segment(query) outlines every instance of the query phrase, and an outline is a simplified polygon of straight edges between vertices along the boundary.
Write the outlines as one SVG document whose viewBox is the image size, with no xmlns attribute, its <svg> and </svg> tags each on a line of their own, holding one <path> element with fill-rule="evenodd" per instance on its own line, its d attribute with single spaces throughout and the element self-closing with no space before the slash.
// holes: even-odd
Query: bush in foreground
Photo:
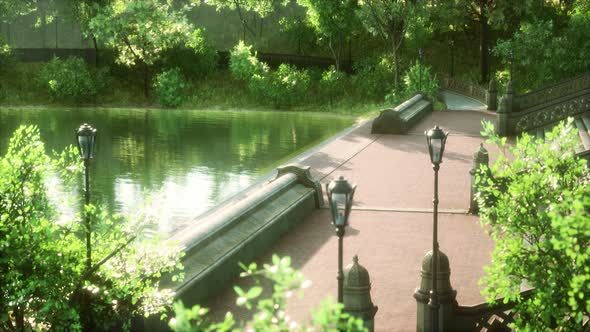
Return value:
<svg viewBox="0 0 590 332">
<path fill-rule="evenodd" d="M 519 331 L 581 331 L 581 320 L 590 315 L 590 177 L 585 161 L 575 157 L 576 135 L 571 118 L 566 124 L 560 123 L 543 141 L 526 134 L 519 138 L 515 146 L 507 146 L 505 138 L 496 137 L 492 124 L 485 124 L 483 134 L 490 137 L 490 141 L 498 146 L 501 153 L 492 168 L 493 177 L 480 176 L 479 200 L 481 221 L 489 231 L 496 244 L 493 252 L 491 265 L 486 268 L 488 274 L 481 280 L 485 287 L 484 294 L 491 303 L 499 296 L 517 302 L 515 309 L 518 314 L 514 326 Z M 525 300 L 519 295 L 522 287 L 535 289 L 533 296 Z"/>
<path fill-rule="evenodd" d="M 234 289 L 238 296 L 235 304 L 245 307 L 249 310 L 254 310 L 251 321 L 245 322 L 236 322 L 233 316 L 229 311 L 226 315 L 224 321 L 215 323 L 207 321 L 207 309 L 197 305 L 189 309 L 184 307 L 183 303 L 175 303 L 174 308 L 175 317 L 169 322 L 169 326 L 176 332 L 217 331 L 215 332 L 252 330 L 257 331 L 337 331 L 357 332 L 367 331 L 364 327 L 361 319 L 342 312 L 343 304 L 336 304 L 328 300 L 322 302 L 319 309 L 314 310 L 312 321 L 306 326 L 291 319 L 286 313 L 287 300 L 292 294 L 297 293 L 301 294 L 303 289 L 309 286 L 310 282 L 305 280 L 300 272 L 292 268 L 290 258 L 273 255 L 271 264 L 264 264 L 263 268 L 259 268 L 254 262 L 248 266 L 241 265 L 243 270 L 241 277 L 254 278 L 256 285 L 247 290 L 242 289 L 236 286 Z M 261 278 L 271 281 L 272 291 L 270 295 L 266 297 L 260 283 Z"/>
<path fill-rule="evenodd" d="M 10 141 L 6 155 L 0 159 L 0 331 L 90 331 L 114 328 L 127 330 L 133 317 L 140 315 L 165 314 L 173 299 L 173 293 L 167 289 L 159 289 L 159 281 L 162 273 L 173 273 L 173 279 L 179 278 L 175 273 L 183 267 L 179 262 L 181 251 L 173 245 L 154 239 L 141 238 L 146 219 L 140 218 L 134 223 L 120 216 L 112 215 L 91 205 L 86 206 L 82 214 L 72 218 L 61 215 L 55 198 L 49 195 L 49 180 L 54 191 L 57 176 L 60 187 L 72 185 L 80 174 L 81 166 L 77 152 L 70 146 L 53 158 L 46 155 L 37 127 L 23 126 L 16 131 Z M 86 264 L 86 217 L 90 221 L 92 236 L 92 260 L 89 269 Z"/>
</svg>

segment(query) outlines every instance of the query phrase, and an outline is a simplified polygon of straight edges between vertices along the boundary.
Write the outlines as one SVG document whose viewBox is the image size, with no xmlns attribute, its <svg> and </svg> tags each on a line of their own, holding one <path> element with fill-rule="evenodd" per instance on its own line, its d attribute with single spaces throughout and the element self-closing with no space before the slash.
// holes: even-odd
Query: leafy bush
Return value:
<svg viewBox="0 0 590 332">
<path fill-rule="evenodd" d="M 373 100 L 382 101 L 387 94 L 393 89 L 394 79 L 394 65 L 388 57 L 383 56 L 381 57 L 370 57 L 363 60 L 354 66 L 355 74 L 353 77 L 353 82 L 356 89 L 361 96 Z"/>
<path fill-rule="evenodd" d="M 435 75 L 431 74 L 431 68 L 421 64 L 417 61 L 413 66 L 409 68 L 404 75 L 403 79 L 405 84 L 406 95 L 410 96 L 420 92 L 433 101 L 437 99 L 438 89 L 439 89 L 438 82 Z"/>
<path fill-rule="evenodd" d="M 217 68 L 218 62 L 218 56 L 217 51 L 212 43 L 203 36 L 203 29 L 197 29 L 188 43 L 167 50 L 163 56 L 164 60 L 163 62 L 165 66 L 170 68 L 175 67 L 179 67 L 184 75 L 192 79 L 205 77 L 212 73 Z"/>
<path fill-rule="evenodd" d="M 56 183 L 60 186 L 68 186 L 78 182 L 82 168 L 77 150 L 72 145 L 53 157 L 47 156 L 37 128 L 32 126 L 21 126 L 10 140 L 6 155 L 0 159 L 0 302 L 0 331 L 64 331 L 128 329 L 132 318 L 137 315 L 165 314 L 173 299 L 173 291 L 159 288 L 160 275 L 172 272 L 174 280 L 179 276 L 175 274 L 183 266 L 179 263 L 181 252 L 178 247 L 153 239 L 141 239 L 142 230 L 152 221 L 141 218 L 133 223 L 122 217 L 111 216 L 106 212 L 91 205 L 86 205 L 82 216 L 69 217 L 60 214 L 55 201 L 49 194 L 48 183 Z M 85 233 L 87 229 L 84 220 L 89 220 L 92 243 L 91 268 L 87 266 Z"/>
<path fill-rule="evenodd" d="M 258 284 L 248 290 L 244 290 L 237 286 L 233 287 L 238 296 L 236 304 L 250 310 L 255 308 L 256 312 L 252 315 L 252 319 L 247 322 L 236 322 L 233 315 L 228 311 L 223 322 L 212 323 L 206 322 L 207 309 L 198 305 L 189 310 L 181 303 L 174 304 L 175 317 L 168 323 L 174 332 L 223 331 L 242 331 L 246 330 L 261 331 L 339 331 L 356 332 L 367 331 L 362 320 L 342 311 L 343 305 L 334 303 L 329 300 L 323 302 L 320 308 L 314 311 L 310 326 L 300 325 L 285 314 L 289 294 L 300 292 L 311 283 L 304 280 L 302 274 L 291 267 L 291 259 L 287 257 L 280 258 L 273 254 L 272 265 L 266 263 L 261 270 L 254 262 L 248 266 L 241 265 L 244 271 L 240 276 L 254 278 Z M 272 293 L 268 298 L 262 297 L 263 289 L 259 284 L 262 277 L 272 282 Z"/>
<path fill-rule="evenodd" d="M 229 66 L 231 74 L 235 79 L 243 81 L 248 81 L 255 75 L 264 75 L 269 72 L 269 67 L 264 63 L 259 61 L 256 56 L 256 53 L 253 54 L 251 50 L 252 46 L 245 44 L 242 40 L 230 51 L 230 62 Z"/>
<path fill-rule="evenodd" d="M 320 79 L 319 84 L 319 89 L 321 94 L 329 99 L 330 104 L 332 105 L 336 97 L 344 92 L 344 90 L 347 78 L 345 73 L 336 70 L 334 66 L 331 66 L 329 70 L 323 72 Z"/>
<path fill-rule="evenodd" d="M 155 76 L 154 83 L 154 87 L 159 103 L 164 106 L 169 107 L 178 107 L 186 98 L 186 90 L 188 86 L 181 73 L 178 67 L 165 71 Z"/>
<path fill-rule="evenodd" d="M 97 84 L 84 60 L 78 57 L 74 57 L 63 60 L 55 56 L 51 61 L 44 66 L 40 72 L 39 77 L 40 84 L 47 89 L 52 98 L 58 101 L 62 101 L 79 103 L 93 100 L 97 94 Z"/>
<path fill-rule="evenodd" d="M 491 303 L 499 296 L 517 302 L 515 328 L 519 331 L 581 331 L 580 321 L 590 314 L 590 224 L 590 176 L 585 161 L 575 157 L 575 148 L 578 143 L 577 133 L 570 118 L 566 124 L 562 123 L 547 134 L 544 142 L 524 133 L 513 146 L 506 145 L 506 139 L 497 137 L 491 124 L 485 124 L 483 134 L 490 137 L 489 142 L 496 144 L 501 152 L 497 160 L 491 168 L 492 177 L 488 177 L 483 169 L 478 177 L 480 188 L 478 193 L 481 221 L 496 242 L 491 265 L 486 268 L 487 274 L 481 281 L 485 286 L 484 294 Z M 523 286 L 536 288 L 531 298 L 525 300 L 519 295 Z"/>
<path fill-rule="evenodd" d="M 271 102 L 275 107 L 279 108 L 292 105 L 303 100 L 309 88 L 311 80 L 307 70 L 299 70 L 294 66 L 286 64 L 281 64 L 278 69 L 265 75 L 255 74 L 251 77 L 248 86 L 253 95 Z"/>
</svg>

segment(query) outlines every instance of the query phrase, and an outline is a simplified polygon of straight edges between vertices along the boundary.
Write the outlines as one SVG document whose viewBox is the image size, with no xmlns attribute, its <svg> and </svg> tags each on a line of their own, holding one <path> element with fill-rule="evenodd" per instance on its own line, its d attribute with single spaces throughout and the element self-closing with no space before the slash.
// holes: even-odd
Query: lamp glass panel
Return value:
<svg viewBox="0 0 590 332">
<path fill-rule="evenodd" d="M 80 148 L 81 154 L 83 159 L 88 159 L 89 155 L 89 151 L 91 144 L 91 138 L 87 136 L 78 136 L 78 143 Z"/>
<path fill-rule="evenodd" d="M 336 225 L 344 225 L 345 221 L 344 218 L 345 214 L 345 210 L 347 198 L 347 195 L 342 193 L 333 193 L 332 196 L 332 202 L 334 206 L 336 213 L 336 219 L 335 221 Z"/>
<path fill-rule="evenodd" d="M 442 158 L 442 139 L 438 139 L 435 138 L 431 139 L 432 158 L 432 162 L 435 163 L 440 163 Z"/>
</svg>

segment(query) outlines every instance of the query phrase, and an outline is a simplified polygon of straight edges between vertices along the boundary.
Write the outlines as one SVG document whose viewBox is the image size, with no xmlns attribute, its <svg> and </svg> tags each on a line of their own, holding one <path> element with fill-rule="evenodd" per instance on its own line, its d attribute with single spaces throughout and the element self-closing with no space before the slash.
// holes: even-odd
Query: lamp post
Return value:
<svg viewBox="0 0 590 332">
<path fill-rule="evenodd" d="M 449 41 L 450 53 L 451 61 L 450 72 L 450 76 L 453 77 L 454 77 L 454 39 L 450 39 Z"/>
<path fill-rule="evenodd" d="M 418 56 L 419 58 L 419 91 L 422 92 L 422 68 L 423 52 L 421 48 L 420 47 Z"/>
<path fill-rule="evenodd" d="M 84 163 L 84 167 L 85 179 L 84 183 L 85 197 L 85 206 L 90 204 L 89 170 L 90 161 L 94 156 L 94 150 L 96 134 L 96 129 L 86 123 L 85 123 L 80 126 L 76 132 L 77 144 L 81 158 Z M 86 237 L 86 247 L 87 255 L 86 260 L 87 270 L 91 270 L 91 230 L 89 216 L 85 213 L 85 223 L 86 229 L 85 233 Z"/>
<path fill-rule="evenodd" d="M 430 293 L 430 297 L 428 305 L 431 309 L 432 315 L 432 331 L 437 332 L 438 330 L 438 321 L 439 301 L 437 292 L 438 262 L 438 251 L 439 249 L 437 233 L 438 201 L 438 173 L 442 159 L 448 133 L 444 131 L 436 125 L 436 126 L 425 133 L 430 157 L 434 172 L 434 187 L 433 210 L 433 234 L 432 273 L 432 288 Z"/>
<path fill-rule="evenodd" d="M 341 176 L 337 179 L 332 181 L 328 184 L 326 184 L 326 189 L 331 212 L 332 222 L 336 229 L 336 234 L 338 237 L 338 273 L 337 277 L 338 283 L 338 302 L 343 304 L 343 283 L 344 279 L 343 268 L 343 238 L 351 210 L 352 202 L 356 186 L 351 184 Z"/>
</svg>

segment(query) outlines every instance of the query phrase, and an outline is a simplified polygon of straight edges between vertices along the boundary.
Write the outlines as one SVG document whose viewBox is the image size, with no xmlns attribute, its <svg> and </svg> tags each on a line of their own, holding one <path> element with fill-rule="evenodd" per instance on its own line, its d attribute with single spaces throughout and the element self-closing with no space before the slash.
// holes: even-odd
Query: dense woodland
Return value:
<svg viewBox="0 0 590 332">
<path fill-rule="evenodd" d="M 90 0 L 82 1 L 0 0 L 0 21 L 6 24 L 27 17 L 37 17 L 36 23 L 44 26 L 63 16 L 77 22 L 96 55 L 91 63 L 76 59 L 55 59 L 48 64 L 22 64 L 11 54 L 10 45 L 1 40 L 0 66 L 1 102 L 8 105 L 41 104 L 48 102 L 114 106 L 161 105 L 167 107 L 203 108 L 236 106 L 309 110 L 329 110 L 349 112 L 353 109 L 367 110 L 362 106 L 397 103 L 417 91 L 411 69 L 416 65 L 422 82 L 436 81 L 435 76 L 450 75 L 486 86 L 491 79 L 496 79 L 502 88 L 511 77 L 519 93 L 587 71 L 589 18 L 587 1 L 455 1 L 259 0 L 177 0 L 173 1 L 145 0 Z M 263 62 L 251 68 L 254 72 L 234 73 L 237 54 L 245 57 L 244 46 L 254 58 L 257 51 L 326 56 L 333 59 L 333 67 L 295 66 L 287 64 L 271 68 Z M 199 20 L 204 9 L 218 11 L 221 19 L 231 17 L 239 27 L 233 35 L 236 45 L 221 49 L 218 45 L 228 43 L 222 33 L 208 31 L 204 26 L 215 20 L 210 18 Z M 231 51 L 229 74 L 226 68 L 227 63 L 216 51 Z M 81 73 L 72 80 L 72 72 Z M 257 74 L 263 79 L 249 79 Z M 227 27 L 235 30 L 236 24 Z"/>
</svg>

